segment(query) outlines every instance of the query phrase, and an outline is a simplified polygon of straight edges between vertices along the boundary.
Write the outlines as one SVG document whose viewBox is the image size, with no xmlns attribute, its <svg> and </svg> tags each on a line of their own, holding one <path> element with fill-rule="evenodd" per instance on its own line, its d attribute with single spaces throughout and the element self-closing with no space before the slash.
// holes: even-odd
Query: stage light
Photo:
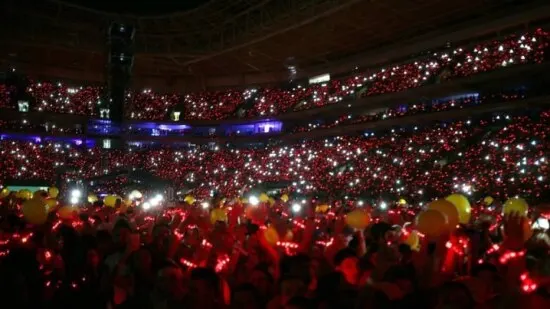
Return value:
<svg viewBox="0 0 550 309">
<path fill-rule="evenodd" d="M 82 196 L 82 192 L 80 190 L 76 189 L 75 189 L 71 191 L 71 198 L 76 198 L 77 200 Z"/>
<path fill-rule="evenodd" d="M 248 200 L 249 204 L 252 204 L 250 205 L 255 206 L 259 205 L 260 201 L 258 197 L 254 196 L 250 196 Z"/>
<path fill-rule="evenodd" d="M 301 211 L 302 207 L 299 203 L 294 203 L 291 207 L 292 211 L 295 213 L 297 213 Z"/>
<path fill-rule="evenodd" d="M 536 229 L 541 229 L 546 231 L 547 230 L 550 228 L 550 224 L 548 219 L 544 218 L 538 218 L 533 225 L 533 228 Z"/>
<path fill-rule="evenodd" d="M 129 199 L 132 200 L 140 199 L 142 198 L 142 194 L 141 192 L 137 190 L 133 190 L 129 195 Z"/>
</svg>

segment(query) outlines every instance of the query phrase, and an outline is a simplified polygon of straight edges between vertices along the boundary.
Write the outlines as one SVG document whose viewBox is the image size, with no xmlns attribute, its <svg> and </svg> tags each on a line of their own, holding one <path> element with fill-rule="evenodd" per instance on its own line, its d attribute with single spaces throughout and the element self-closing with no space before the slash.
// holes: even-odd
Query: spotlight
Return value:
<svg viewBox="0 0 550 309">
<path fill-rule="evenodd" d="M 260 201 L 258 197 L 254 196 L 250 196 L 248 200 L 249 204 L 254 205 L 252 206 L 256 206 L 259 205 Z"/>
<path fill-rule="evenodd" d="M 163 200 L 163 196 L 159 194 L 158 194 L 149 201 L 150 205 L 154 207 L 158 206 Z"/>
<path fill-rule="evenodd" d="M 210 205 L 209 204 L 208 202 L 203 202 L 202 201 L 201 206 L 203 209 L 208 209 Z"/>
<path fill-rule="evenodd" d="M 550 228 L 550 224 L 548 219 L 544 218 L 538 218 L 533 225 L 533 228 L 545 230 L 545 231 L 549 229 Z"/>
<path fill-rule="evenodd" d="M 140 199 L 142 198 L 142 194 L 141 192 L 137 190 L 133 190 L 129 195 L 129 199 L 132 200 Z"/>
<path fill-rule="evenodd" d="M 147 210 L 151 208 L 151 204 L 148 202 L 144 202 L 142 206 L 144 210 Z"/>
<path fill-rule="evenodd" d="M 291 207 L 292 211 L 295 213 L 297 213 L 301 211 L 302 207 L 299 203 L 294 203 Z"/>
<path fill-rule="evenodd" d="M 383 201 L 380 203 L 380 207 L 383 211 L 384 210 L 387 208 L 387 203 Z"/>
<path fill-rule="evenodd" d="M 76 189 L 75 189 L 71 191 L 71 198 L 74 198 L 78 200 L 82 195 L 82 192 L 80 190 Z"/>
</svg>

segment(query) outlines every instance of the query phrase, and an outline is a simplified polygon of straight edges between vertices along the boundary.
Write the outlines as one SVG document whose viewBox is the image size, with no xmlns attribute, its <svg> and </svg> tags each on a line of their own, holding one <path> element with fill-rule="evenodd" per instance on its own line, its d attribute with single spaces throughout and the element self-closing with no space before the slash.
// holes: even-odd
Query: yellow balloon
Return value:
<svg viewBox="0 0 550 309">
<path fill-rule="evenodd" d="M 427 236 L 431 237 L 440 235 L 448 230 L 448 224 L 446 216 L 438 210 L 429 209 L 419 213 L 416 218 L 416 227 L 419 232 Z"/>
<path fill-rule="evenodd" d="M 38 190 L 33 193 L 33 199 L 41 199 L 45 200 L 46 196 L 48 195 L 45 191 L 41 190 Z"/>
<path fill-rule="evenodd" d="M 51 198 L 57 198 L 57 197 L 59 193 L 59 189 L 55 187 L 51 187 L 48 189 L 48 193 Z"/>
<path fill-rule="evenodd" d="M 7 197 L 10 193 L 9 189 L 7 188 L 3 188 L 0 192 L 0 199 Z"/>
<path fill-rule="evenodd" d="M 523 233 L 524 233 L 523 237 L 525 242 L 529 240 L 532 237 L 533 233 L 532 226 L 532 222 L 526 218 L 523 221 Z M 502 232 L 503 231 L 504 236 L 506 236 L 506 232 L 503 228 Z"/>
<path fill-rule="evenodd" d="M 471 207 L 470 203 L 466 197 L 464 195 L 460 194 L 452 194 L 447 197 L 446 200 L 452 203 L 456 208 L 458 212 L 459 216 L 459 222 L 462 224 L 466 224 L 470 221 L 471 213 Z"/>
<path fill-rule="evenodd" d="M 45 203 L 40 199 L 29 199 L 23 203 L 22 208 L 22 212 L 24 217 L 26 221 L 32 224 L 36 224 L 36 225 L 44 223 L 47 219 L 48 214 L 46 208 Z"/>
<path fill-rule="evenodd" d="M 26 189 L 23 189 L 19 191 L 18 190 L 17 197 L 26 200 L 30 200 L 32 198 L 32 194 L 33 195 L 31 191 Z"/>
<path fill-rule="evenodd" d="M 526 201 L 524 199 L 520 198 L 511 198 L 507 200 L 503 206 L 503 214 L 509 214 L 513 212 L 517 212 L 518 213 L 522 216 L 527 216 L 528 210 L 528 205 Z"/>
<path fill-rule="evenodd" d="M 441 199 L 433 201 L 428 205 L 427 209 L 433 209 L 439 211 L 445 215 L 447 219 L 449 229 L 454 231 L 459 222 L 459 213 L 455 206 L 450 202 L 446 200 Z"/>
<path fill-rule="evenodd" d="M 268 202 L 270 206 L 273 206 L 275 203 L 276 202 L 274 198 L 270 197 L 269 198 Z"/>
<path fill-rule="evenodd" d="M 116 201 L 118 197 L 115 195 L 109 195 L 104 198 L 104 202 L 105 206 L 111 207 L 115 207 Z"/>
<path fill-rule="evenodd" d="M 358 229 L 364 229 L 370 222 L 370 218 L 369 214 L 361 210 L 357 209 L 347 214 L 345 218 L 346 222 L 350 227 Z"/>
<path fill-rule="evenodd" d="M 418 248 L 419 244 L 419 237 L 417 231 L 413 230 L 412 232 L 411 230 L 404 241 L 405 244 L 409 245 L 410 248 L 414 250 L 415 250 Z"/>
<path fill-rule="evenodd" d="M 494 200 L 493 197 L 489 196 L 488 196 L 484 198 L 484 202 L 487 206 L 493 204 Z"/>
<path fill-rule="evenodd" d="M 48 212 L 49 212 L 54 209 L 57 205 L 57 200 L 55 199 L 48 199 L 45 201 L 47 208 Z"/>
<path fill-rule="evenodd" d="M 401 205 L 406 205 L 407 203 L 408 202 L 404 199 L 403 198 L 399 199 L 398 204 Z"/>
<path fill-rule="evenodd" d="M 278 233 L 274 227 L 271 226 L 264 230 L 264 236 L 267 242 L 272 245 L 276 245 L 279 240 L 279 236 Z"/>
<path fill-rule="evenodd" d="M 268 202 L 269 198 L 269 196 L 267 194 L 263 193 L 261 193 L 259 197 L 260 202 L 264 203 Z"/>
<path fill-rule="evenodd" d="M 98 197 L 94 194 L 89 194 L 87 198 L 88 202 L 92 204 L 98 201 Z"/>
<path fill-rule="evenodd" d="M 60 208 L 59 208 L 57 212 L 59 217 L 62 219 L 71 219 L 75 217 L 77 212 L 77 208 L 69 206 L 64 206 Z"/>
<path fill-rule="evenodd" d="M 210 216 L 211 223 L 213 224 L 219 221 L 227 222 L 228 218 L 227 214 L 225 210 L 220 208 L 216 208 L 211 211 Z"/>
<path fill-rule="evenodd" d="M 320 205 L 316 207 L 315 211 L 320 213 L 324 213 L 328 211 L 329 207 L 329 205 L 323 204 L 324 205 Z"/>
<path fill-rule="evenodd" d="M 283 194 L 280 199 L 284 202 L 286 203 L 287 201 L 288 203 L 289 197 L 287 194 Z"/>
<path fill-rule="evenodd" d="M 184 199 L 184 200 L 187 204 L 191 205 L 195 203 L 195 198 L 193 196 L 189 195 L 187 195 Z"/>
</svg>

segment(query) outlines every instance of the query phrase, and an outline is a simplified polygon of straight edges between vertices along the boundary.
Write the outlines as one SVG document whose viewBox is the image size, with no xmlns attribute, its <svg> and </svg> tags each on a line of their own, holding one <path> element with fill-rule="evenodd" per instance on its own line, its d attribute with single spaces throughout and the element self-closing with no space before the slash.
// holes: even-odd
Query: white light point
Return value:
<svg viewBox="0 0 550 309">
<path fill-rule="evenodd" d="M 258 197 L 254 196 L 250 196 L 248 200 L 249 204 L 253 205 L 251 206 L 255 206 L 259 205 L 260 202 Z"/>
</svg>

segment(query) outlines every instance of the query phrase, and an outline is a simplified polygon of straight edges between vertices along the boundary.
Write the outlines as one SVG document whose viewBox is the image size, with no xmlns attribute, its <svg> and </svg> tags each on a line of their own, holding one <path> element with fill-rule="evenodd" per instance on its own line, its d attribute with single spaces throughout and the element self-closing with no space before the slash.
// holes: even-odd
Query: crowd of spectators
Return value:
<svg viewBox="0 0 550 309">
<path fill-rule="evenodd" d="M 263 148 L 214 148 L 170 149 L 172 148 L 108 150 L 96 148 L 88 149 L 56 143 L 40 143 L 3 140 L 0 144 L 0 179 L 39 179 L 53 181 L 59 166 L 69 170 L 66 180 L 82 179 L 107 174 L 121 168 L 146 170 L 163 179 L 171 180 L 179 187 L 192 188 L 196 197 L 207 197 L 215 193 L 225 196 L 236 196 L 241 190 L 272 182 L 287 182 L 289 191 L 306 194 L 317 192 L 345 192 L 350 195 L 384 196 L 408 196 L 424 202 L 435 196 L 458 189 L 474 193 L 489 190 L 496 196 L 506 196 L 528 192 L 530 197 L 538 197 L 548 193 L 548 160 L 550 125 L 550 113 L 546 111 L 532 116 L 495 116 L 474 120 L 441 123 L 427 127 L 396 128 L 386 133 L 368 133 L 362 136 L 338 137 L 324 140 L 306 141 L 290 145 L 276 145 Z"/>
<path fill-rule="evenodd" d="M 73 127 L 61 126 L 51 123 L 45 123 L 35 124 L 30 121 L 24 119 L 22 120 L 0 120 L 0 132 L 9 132 L 16 133 L 14 132 L 37 133 L 60 134 L 70 134 L 74 135 L 83 134 L 82 128 L 77 126 Z"/>
<path fill-rule="evenodd" d="M 413 104 L 400 105 L 393 108 L 383 109 L 373 112 L 357 116 L 351 114 L 347 115 L 343 115 L 331 120 L 327 119 L 321 121 L 305 124 L 300 124 L 291 128 L 291 132 L 295 133 L 300 132 L 308 132 L 316 129 L 331 128 L 341 125 L 350 124 L 363 123 L 414 115 L 467 108 L 483 104 L 502 103 L 500 102 L 519 100 L 526 98 L 526 93 L 523 88 L 516 90 L 491 94 L 470 94 L 435 100 Z"/>
<path fill-rule="evenodd" d="M 333 79 L 325 83 L 308 85 L 295 85 L 284 88 L 266 88 L 204 92 L 185 94 L 160 94 L 147 89 L 139 92 L 129 91 L 126 96 L 125 116 L 131 119 L 156 120 L 167 120 L 171 110 L 181 110 L 181 120 L 218 120 L 241 117 L 265 117 L 337 103 L 355 98 L 402 91 L 455 78 L 464 77 L 513 65 L 529 63 L 539 63 L 544 62 L 550 41 L 550 34 L 541 29 L 522 35 L 512 35 L 501 40 L 494 40 L 463 48 L 458 47 L 446 52 L 439 52 L 415 61 L 379 69 L 375 71 L 353 72 L 349 77 Z M 101 100 L 103 91 L 101 87 L 71 87 L 63 83 L 31 82 L 26 93 L 33 98 L 32 110 L 65 113 L 84 114 L 94 116 L 98 114 L 96 106 Z M 14 106 L 9 99 L 10 87 L 0 86 L 0 107 Z"/>
</svg>

